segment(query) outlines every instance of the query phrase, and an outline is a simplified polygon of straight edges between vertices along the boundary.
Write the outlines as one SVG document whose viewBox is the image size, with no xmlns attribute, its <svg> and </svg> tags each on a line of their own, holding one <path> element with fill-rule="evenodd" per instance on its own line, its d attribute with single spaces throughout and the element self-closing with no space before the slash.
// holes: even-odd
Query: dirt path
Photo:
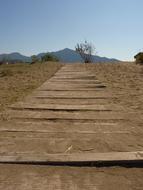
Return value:
<svg viewBox="0 0 143 190">
<path fill-rule="evenodd" d="M 0 160 L 6 159 L 17 163 L 25 161 L 28 162 L 53 161 L 76 161 L 81 159 L 87 161 L 97 160 L 97 154 L 100 153 L 104 155 L 98 157 L 103 160 L 109 153 L 115 156 L 116 152 L 120 152 L 122 159 L 130 159 L 130 156 L 122 158 L 123 152 L 138 152 L 143 150 L 143 132 L 140 125 L 135 126 L 134 123 L 140 116 L 136 117 L 136 113 L 132 112 L 127 108 L 116 105 L 114 100 L 116 99 L 104 84 L 101 83 L 91 71 L 87 71 L 84 66 L 78 68 L 73 65 L 66 65 L 59 70 L 51 79 L 47 81 L 22 102 L 19 102 L 12 106 L 4 115 L 4 120 L 1 124 L 0 129 Z M 56 167 L 56 166 L 20 165 L 14 165 L 0 164 L 0 189 L 43 189 L 56 189 L 63 190 L 69 189 L 73 190 L 86 189 L 105 190 L 112 189 L 143 189 L 143 169 L 132 168 L 126 169 L 121 167 L 105 168 L 70 167 L 66 166 Z M 142 154 L 135 154 L 133 158 L 142 159 Z M 60 155 L 64 155 L 61 159 Z"/>
</svg>

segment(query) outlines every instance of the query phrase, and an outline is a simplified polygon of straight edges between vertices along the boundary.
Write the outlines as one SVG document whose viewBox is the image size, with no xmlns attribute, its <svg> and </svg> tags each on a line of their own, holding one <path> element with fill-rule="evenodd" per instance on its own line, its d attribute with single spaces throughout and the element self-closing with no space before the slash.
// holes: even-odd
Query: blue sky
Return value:
<svg viewBox="0 0 143 190">
<path fill-rule="evenodd" d="M 0 0 L 0 53 L 19 52 L 26 55 L 36 54 L 42 52 L 59 50 L 67 47 L 74 49 L 76 43 L 85 40 L 92 42 L 95 46 L 99 56 L 103 56 L 112 57 L 124 60 L 132 60 L 134 55 L 139 51 L 143 49 L 143 0 Z"/>
</svg>

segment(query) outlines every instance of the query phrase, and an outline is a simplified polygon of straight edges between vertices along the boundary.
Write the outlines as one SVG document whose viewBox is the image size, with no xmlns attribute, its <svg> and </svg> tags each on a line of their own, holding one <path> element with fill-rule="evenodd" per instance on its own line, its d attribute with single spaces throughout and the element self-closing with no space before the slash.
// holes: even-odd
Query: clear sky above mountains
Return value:
<svg viewBox="0 0 143 190">
<path fill-rule="evenodd" d="M 42 52 L 59 50 L 67 47 L 73 49 L 76 43 L 85 40 L 85 39 L 95 44 L 96 50 L 100 56 L 112 57 L 124 60 L 132 60 L 134 55 L 139 51 L 143 49 L 143 10 L 142 12 L 143 4 L 143 0 L 0 0 L 0 53 L 19 52 L 26 55 L 36 54 Z"/>
</svg>

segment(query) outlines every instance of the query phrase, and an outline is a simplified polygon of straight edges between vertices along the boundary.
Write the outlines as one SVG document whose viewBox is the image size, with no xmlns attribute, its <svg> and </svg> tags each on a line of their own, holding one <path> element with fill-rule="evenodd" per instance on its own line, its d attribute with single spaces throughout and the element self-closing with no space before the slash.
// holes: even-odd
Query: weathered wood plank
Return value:
<svg viewBox="0 0 143 190">
<path fill-rule="evenodd" d="M 53 121 L 46 122 L 48 121 L 42 122 L 27 122 L 18 121 L 16 122 L 5 122 L 1 123 L 0 130 L 1 132 L 8 131 L 12 131 L 10 132 L 17 131 L 25 131 L 46 132 L 50 131 L 55 132 L 55 131 L 59 132 L 63 131 L 68 132 L 73 131 L 78 131 L 82 132 L 83 131 L 87 131 L 102 132 L 106 132 L 127 131 L 134 132 L 135 130 L 140 132 L 139 128 L 135 128 L 132 126 L 120 125 L 116 123 L 100 123 L 76 122 L 66 122 L 68 121 L 62 122 L 51 122 Z"/>
<path fill-rule="evenodd" d="M 20 152 L 25 152 L 25 154 L 38 154 L 42 156 L 45 152 L 48 154 L 64 153 L 68 153 L 67 152 L 72 154 L 77 153 L 87 153 L 112 152 L 110 151 L 114 152 L 121 151 L 119 152 L 132 151 L 142 151 L 142 147 L 138 145 L 143 143 L 143 141 L 142 136 L 133 134 L 120 134 L 116 135 L 111 133 L 109 134 L 87 134 L 69 133 L 71 134 L 65 133 L 45 133 L 47 134 L 41 133 L 35 133 L 27 132 L 11 133 L 7 133 L 5 132 L 0 135 L 0 155 L 7 155 L 11 154 L 15 155 L 15 152 L 22 153 Z"/>
<path fill-rule="evenodd" d="M 42 91 L 100 91 L 104 89 L 105 87 L 100 86 L 94 87 L 84 86 L 80 86 L 80 87 L 76 85 L 68 85 L 70 86 L 66 85 L 66 86 L 62 84 L 58 85 L 52 84 L 48 85 L 45 85 L 38 88 L 37 90 Z"/>
<path fill-rule="evenodd" d="M 72 82 L 71 83 L 77 82 L 75 83 L 93 83 L 98 85 L 101 84 L 99 85 L 103 84 L 98 80 L 96 80 L 90 79 L 92 80 L 80 79 L 72 79 L 72 80 L 67 78 L 66 80 L 66 78 L 60 79 L 50 78 L 52 79 L 50 79 L 47 81 L 54 82 L 70 82 L 68 83 Z"/>
<path fill-rule="evenodd" d="M 68 84 L 76 84 L 74 83 L 79 84 L 92 84 L 96 86 L 97 86 L 97 87 L 102 85 L 103 86 L 103 84 L 101 84 L 101 82 L 93 80 L 66 80 L 68 79 L 64 80 L 56 79 L 52 79 L 48 81 L 49 85 L 51 83 L 56 84 L 54 83 Z"/>
<path fill-rule="evenodd" d="M 47 83 L 40 87 L 56 86 L 59 86 L 57 85 L 66 87 L 70 86 L 68 87 L 72 88 L 70 87 L 75 88 L 87 88 L 85 89 L 92 88 L 96 88 L 94 89 L 98 88 L 105 89 L 106 87 L 106 86 L 102 84 L 90 83 L 83 83 L 73 82 L 75 81 L 71 82 L 67 82 L 63 81 L 62 83 L 62 81 L 56 82 L 51 81 Z"/>
<path fill-rule="evenodd" d="M 77 72 L 71 72 L 73 71 L 69 72 L 65 73 L 67 72 L 62 72 L 60 69 L 60 72 L 55 73 L 54 76 L 64 76 L 62 75 L 67 76 L 71 75 L 74 76 L 78 76 L 76 75 L 81 76 L 94 76 L 95 78 L 95 75 L 91 72 L 86 71 L 84 72 L 85 71 Z"/>
<path fill-rule="evenodd" d="M 38 94 L 45 95 L 53 95 L 70 96 L 74 95 L 72 96 L 83 96 L 87 97 L 87 96 L 91 97 L 96 96 L 94 97 L 99 96 L 103 97 L 107 96 L 107 97 L 112 95 L 103 91 L 101 93 L 100 91 L 98 92 L 95 91 L 94 93 L 94 91 L 89 93 L 87 90 L 81 92 L 79 91 L 68 91 L 64 90 L 66 91 L 48 91 L 50 92 L 46 91 L 42 91 L 38 92 L 40 91 L 35 91 L 35 94 L 40 95 Z"/>
<path fill-rule="evenodd" d="M 98 79 L 94 76 L 86 76 L 88 75 L 81 76 L 77 76 L 79 75 L 75 76 L 70 75 L 64 76 L 60 75 L 58 76 L 54 76 L 51 78 L 56 79 L 96 79 L 94 80 Z"/>
<path fill-rule="evenodd" d="M 99 88 L 104 86 L 100 84 L 98 85 L 99 84 L 89 83 L 90 84 L 84 83 L 77 83 L 73 81 L 73 83 L 63 82 L 65 81 L 61 82 L 54 82 L 50 81 L 52 82 L 48 81 L 50 82 L 44 83 L 41 87 L 45 88 L 43 87 L 54 86 L 58 86 L 63 87 L 61 86 L 68 87 L 66 86 L 81 88 Z"/>
<path fill-rule="evenodd" d="M 9 110 L 11 111 L 7 112 L 9 116 L 9 118 L 18 119 L 18 118 L 28 119 L 37 119 L 46 120 L 50 119 L 54 120 L 59 119 L 79 120 L 99 120 L 122 120 L 126 115 L 125 113 L 121 113 L 109 111 L 89 111 L 47 111 L 49 110 L 44 111 L 34 110 L 35 111 L 27 110 Z"/>
<path fill-rule="evenodd" d="M 91 99 L 85 98 L 58 98 L 59 97 L 51 98 L 53 97 L 47 98 L 38 98 L 30 97 L 29 99 L 28 97 L 26 102 L 29 102 L 35 104 L 35 102 L 42 104 L 52 104 L 67 105 L 67 104 L 70 105 L 87 105 L 100 104 L 109 105 L 107 104 L 111 101 L 110 100 L 109 98 L 104 98 L 106 99 L 102 98 L 101 99 L 95 98 L 93 99 L 89 98 Z"/>
<path fill-rule="evenodd" d="M 120 106 L 112 105 L 70 105 L 66 104 L 68 105 L 48 104 L 31 103 L 18 103 L 14 104 L 10 106 L 9 107 L 9 108 L 18 110 L 22 109 L 33 110 L 69 110 L 73 111 L 76 110 L 81 111 L 79 110 L 92 111 L 90 110 L 99 111 L 111 111 L 115 110 L 116 111 L 122 110 L 124 109 Z"/>
<path fill-rule="evenodd" d="M 99 87 L 93 88 L 87 87 L 83 87 L 77 88 L 79 87 L 74 87 L 70 86 L 72 87 L 68 86 L 70 87 L 66 86 L 66 88 L 64 85 L 63 89 L 61 86 L 48 85 L 48 88 L 47 86 L 45 87 L 41 87 L 36 90 L 37 91 L 97 91 L 95 92 L 103 90 L 104 87 Z"/>
<path fill-rule="evenodd" d="M 99 91 L 89 91 L 91 92 L 85 91 L 36 91 L 31 95 L 34 97 L 50 97 L 55 98 L 53 97 L 64 98 L 82 98 L 80 99 L 84 98 L 88 99 L 89 98 L 95 99 L 97 98 L 99 99 L 102 98 L 100 99 L 105 98 L 111 98 L 111 97 L 113 98 L 112 94 L 107 93 Z"/>
<path fill-rule="evenodd" d="M 6 155 L 8 156 L 2 155 L 0 157 L 0 162 L 3 163 L 9 163 L 7 162 L 14 163 L 24 163 L 28 162 L 35 163 L 46 163 L 53 162 L 51 163 L 58 162 L 66 162 L 64 163 L 71 162 L 132 162 L 143 161 L 143 151 L 139 151 L 135 152 L 118 152 L 100 153 L 86 153 L 74 154 L 76 153 L 70 154 L 50 154 L 36 155 L 38 154 L 32 155 L 23 153 L 19 153 L 15 155 Z"/>
<path fill-rule="evenodd" d="M 73 99 L 79 99 L 79 98 L 80 97 L 80 99 L 87 99 L 90 100 L 88 99 L 101 100 L 108 100 L 109 99 L 110 100 L 112 98 L 117 98 L 115 97 L 107 96 L 109 97 L 105 96 L 87 96 L 89 97 L 85 96 L 87 97 L 83 96 L 83 97 L 77 96 L 71 96 L 73 97 L 66 96 L 62 95 L 64 96 L 55 96 L 57 95 L 53 96 L 55 95 L 51 96 L 53 95 L 50 96 L 46 95 L 48 96 L 44 95 L 35 95 L 31 96 L 31 97 L 39 99 L 69 99 L 71 101 Z"/>
<path fill-rule="evenodd" d="M 9 141 L 11 139 L 9 138 L 14 138 L 19 139 L 17 138 L 24 139 L 22 138 L 39 139 L 37 138 L 41 139 L 45 138 L 50 139 L 55 137 L 58 138 L 65 138 L 65 141 L 68 137 L 69 139 L 77 137 L 78 138 L 87 139 L 87 137 L 94 138 L 96 134 L 97 135 L 114 135 L 120 134 L 118 135 L 123 135 L 123 137 L 127 134 L 131 135 L 132 133 L 129 131 L 124 131 L 126 130 L 120 131 L 100 131 L 102 130 L 98 131 L 81 131 L 77 129 L 78 130 L 70 130 L 70 129 L 66 131 L 59 130 L 55 131 L 49 130 L 42 130 L 36 131 L 32 130 L 27 131 L 23 129 L 24 130 L 19 131 L 5 130 L 1 131 L 0 135 L 0 139 L 4 139 L 8 138 Z M 136 135 L 139 134 L 143 134 L 141 133 L 136 133 Z"/>
<path fill-rule="evenodd" d="M 136 127 L 130 125 L 126 125 L 114 123 L 98 123 L 78 122 L 74 122 L 76 121 L 70 122 L 66 121 L 62 122 L 54 122 L 50 121 L 40 122 L 33 122 L 35 121 L 30 122 L 26 121 L 27 122 L 22 121 L 19 121 L 15 122 L 2 122 L 0 128 L 0 132 L 19 132 L 23 131 L 28 132 L 32 132 L 32 131 L 36 133 L 41 132 L 45 133 L 48 132 L 63 132 L 68 133 L 73 132 L 78 132 L 80 131 L 81 133 L 87 131 L 98 133 L 116 133 L 120 132 L 125 133 L 129 132 L 133 134 L 142 134 L 143 132 L 142 128 L 136 126 Z"/>
<path fill-rule="evenodd" d="M 62 75 L 62 72 L 58 72 L 53 76 L 61 76 L 59 77 L 64 76 L 72 76 L 77 77 L 75 76 L 81 77 L 85 77 L 83 76 L 90 77 L 95 77 L 95 75 L 91 73 L 84 72 L 80 72 L 76 73 L 77 72 L 72 73 L 68 72 L 70 73 L 63 73 Z"/>
</svg>

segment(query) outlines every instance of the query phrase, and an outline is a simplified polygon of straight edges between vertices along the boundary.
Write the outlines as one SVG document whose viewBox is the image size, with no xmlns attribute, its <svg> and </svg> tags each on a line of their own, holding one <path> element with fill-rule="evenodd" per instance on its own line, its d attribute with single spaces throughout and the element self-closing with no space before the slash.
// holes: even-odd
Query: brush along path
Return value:
<svg viewBox="0 0 143 190">
<path fill-rule="evenodd" d="M 143 132 L 140 127 L 134 126 L 135 113 L 129 113 L 129 111 L 122 107 L 112 103 L 112 99 L 116 99 L 104 84 L 99 81 L 94 74 L 85 70 L 84 65 L 78 70 L 75 65 L 66 65 L 59 70 L 51 79 L 47 81 L 22 102 L 18 102 L 10 107 L 5 116 L 7 121 L 2 122 L 0 128 L 0 160 L 3 173 L 0 173 L 0 179 L 3 189 L 7 189 L 10 185 L 12 190 L 17 188 L 22 190 L 27 188 L 24 184 L 32 184 L 31 188 L 44 189 L 82 189 L 108 189 L 109 180 L 105 179 L 110 177 L 110 169 L 100 176 L 100 170 L 96 169 L 72 169 L 74 174 L 80 176 L 76 179 L 74 176 L 70 178 L 71 174 L 61 176 L 60 172 L 66 170 L 54 167 L 53 170 L 48 167 L 34 166 L 30 166 L 31 170 L 25 167 L 14 165 L 5 165 L 6 163 L 21 164 L 50 164 L 59 163 L 63 164 L 70 163 L 86 163 L 90 162 L 99 163 L 130 163 L 143 161 L 143 140 L 142 136 Z M 42 175 L 48 176 L 48 180 L 43 183 L 41 179 Z M 12 171 L 8 181 L 4 181 L 8 176 L 8 167 Z M 97 172 L 94 178 L 92 173 Z M 94 180 L 99 177 L 103 180 Z M 30 171 L 31 177 L 27 178 Z M 125 185 L 128 179 L 124 179 Z M 48 174 L 51 170 L 52 174 Z M 25 179 L 25 182 L 20 181 Z M 66 187 L 65 183 L 69 184 Z M 125 187 L 128 189 L 129 185 Z M 15 172 L 18 171 L 19 175 Z M 86 181 L 84 176 L 86 176 Z"/>
</svg>

